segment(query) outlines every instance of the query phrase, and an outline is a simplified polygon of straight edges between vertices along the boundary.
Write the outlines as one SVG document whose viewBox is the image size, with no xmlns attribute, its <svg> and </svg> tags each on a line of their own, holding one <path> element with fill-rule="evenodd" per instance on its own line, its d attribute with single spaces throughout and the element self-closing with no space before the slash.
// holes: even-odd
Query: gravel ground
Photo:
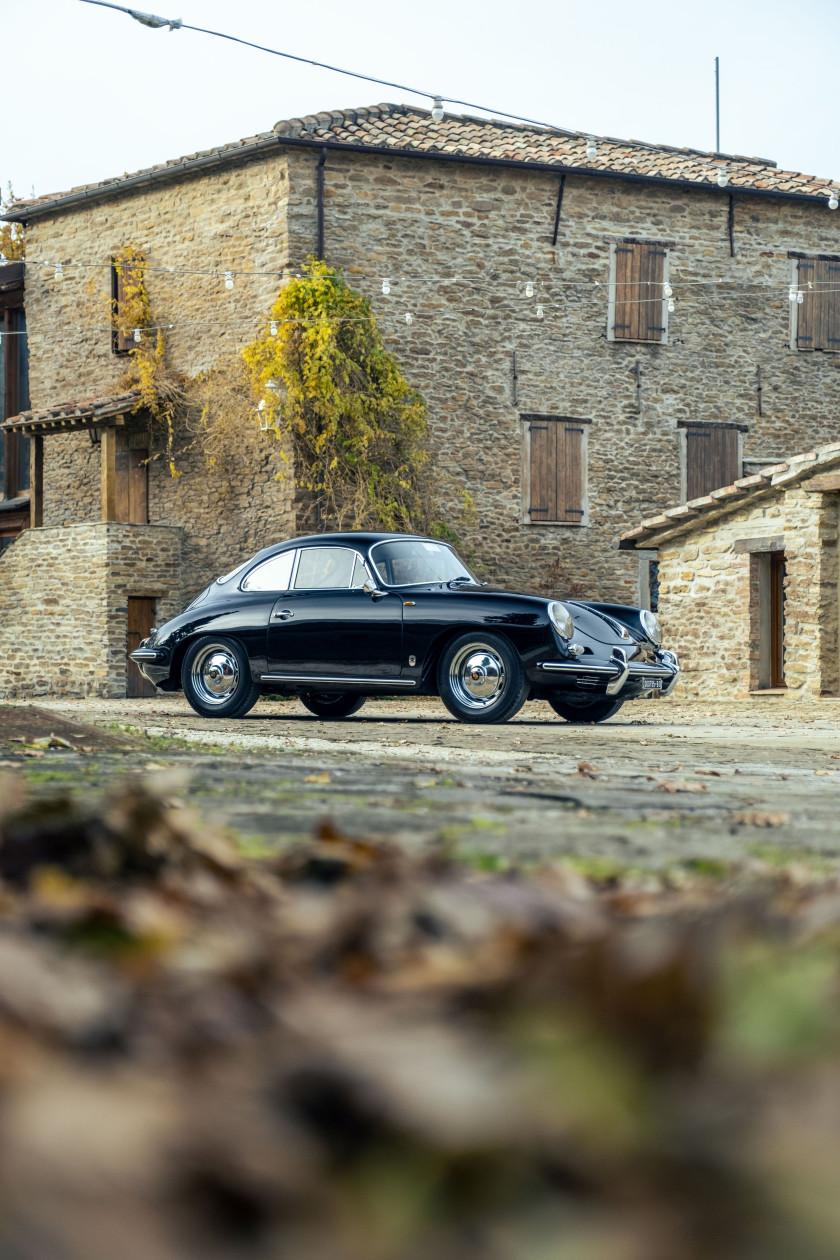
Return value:
<svg viewBox="0 0 840 1260">
<path fill-rule="evenodd" d="M 648 867 L 700 861 L 740 861 L 756 856 L 771 860 L 793 856 L 831 866 L 840 862 L 840 831 L 837 821 L 840 768 L 839 699 L 796 703 L 782 696 L 713 704 L 668 699 L 628 704 L 613 720 L 599 726 L 573 727 L 559 720 L 545 704 L 530 704 L 507 726 L 485 728 L 455 723 L 438 701 L 369 701 L 357 717 L 336 723 L 311 717 L 296 701 L 262 700 L 247 718 L 235 722 L 202 720 L 179 697 L 159 697 L 148 700 L 47 701 L 34 725 L 49 735 L 47 710 L 65 722 L 86 723 L 138 736 L 132 749 L 101 748 L 83 755 L 68 749 L 48 750 L 33 760 L 0 737 L 6 769 L 20 763 L 35 792 L 96 788 L 120 771 L 178 769 L 181 796 L 212 819 L 238 831 L 244 844 L 258 852 L 310 834 L 316 820 L 329 816 L 349 833 L 393 837 L 411 845 L 445 842 L 475 861 L 539 861 L 567 857 L 580 863 Z"/>
</svg>

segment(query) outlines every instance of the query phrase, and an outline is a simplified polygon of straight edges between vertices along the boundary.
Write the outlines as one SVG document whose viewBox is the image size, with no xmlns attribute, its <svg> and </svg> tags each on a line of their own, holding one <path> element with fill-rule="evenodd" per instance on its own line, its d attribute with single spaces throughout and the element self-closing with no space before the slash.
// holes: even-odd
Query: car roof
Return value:
<svg viewBox="0 0 840 1260">
<path fill-rule="evenodd" d="M 314 534 L 291 539 L 269 545 L 256 553 L 244 563 L 249 564 L 266 559 L 283 551 L 305 545 L 320 544 L 343 544 L 366 549 L 379 542 L 412 539 L 429 542 L 437 542 L 448 545 L 445 541 L 421 535 L 389 532 L 359 531 L 339 532 Z"/>
</svg>

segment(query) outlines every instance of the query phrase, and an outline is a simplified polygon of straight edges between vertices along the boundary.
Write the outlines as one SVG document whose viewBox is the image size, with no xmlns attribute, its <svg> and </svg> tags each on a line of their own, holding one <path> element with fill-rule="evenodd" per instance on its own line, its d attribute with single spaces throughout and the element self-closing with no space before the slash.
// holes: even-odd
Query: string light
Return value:
<svg viewBox="0 0 840 1260">
<path fill-rule="evenodd" d="M 534 283 L 530 280 L 526 282 L 525 289 L 525 296 L 529 298 L 534 297 Z"/>
<path fill-rule="evenodd" d="M 135 328 L 133 332 L 133 339 L 135 343 L 141 343 L 141 328 Z"/>
<path fill-rule="evenodd" d="M 796 299 L 797 303 L 801 305 L 804 300 L 804 292 L 798 291 Z"/>
<path fill-rule="evenodd" d="M 433 97 L 433 104 L 431 112 L 431 116 L 434 122 L 439 123 L 443 120 L 444 116 L 443 99 L 440 97 Z"/>
<path fill-rule="evenodd" d="M 537 319 L 543 319 L 544 315 L 544 309 L 542 305 L 538 304 L 535 311 Z"/>
<path fill-rule="evenodd" d="M 277 322 L 273 319 L 270 324 L 270 332 L 271 336 L 276 336 L 278 331 L 277 326 Z"/>
<path fill-rule="evenodd" d="M 383 295 L 389 295 L 391 290 L 390 286 L 390 282 L 388 278 L 383 278 L 381 286 L 381 291 Z"/>
<path fill-rule="evenodd" d="M 836 190 L 832 190 L 828 199 L 828 207 L 832 210 L 836 210 L 840 204 Z"/>
<path fill-rule="evenodd" d="M 727 170 L 722 166 L 719 170 L 717 177 L 717 183 L 720 188 L 725 188 L 728 184 L 729 180 Z"/>
<path fill-rule="evenodd" d="M 791 284 L 789 288 L 789 292 L 788 297 L 790 302 L 793 303 L 797 301 L 798 296 L 798 292 L 796 284 Z"/>
<path fill-rule="evenodd" d="M 413 314 L 409 312 L 406 312 L 404 318 L 406 324 L 409 325 L 413 324 L 414 320 Z"/>
<path fill-rule="evenodd" d="M 586 156 L 588 160 L 594 160 L 598 155 L 596 142 L 594 136 L 588 135 L 586 143 Z"/>
<path fill-rule="evenodd" d="M 64 276 L 63 265 L 60 261 L 55 265 L 54 276 L 55 280 L 59 281 L 63 280 Z"/>
<path fill-rule="evenodd" d="M 673 295 L 673 290 L 670 284 L 666 282 L 663 287 L 664 297 L 667 298 L 671 298 Z"/>
<path fill-rule="evenodd" d="M 668 313 L 674 313 L 675 309 L 675 303 L 673 298 L 669 298 L 667 306 Z"/>
<path fill-rule="evenodd" d="M 224 272 L 224 277 L 225 287 L 227 291 L 233 290 L 234 286 L 234 282 L 233 273 L 229 271 Z"/>
</svg>

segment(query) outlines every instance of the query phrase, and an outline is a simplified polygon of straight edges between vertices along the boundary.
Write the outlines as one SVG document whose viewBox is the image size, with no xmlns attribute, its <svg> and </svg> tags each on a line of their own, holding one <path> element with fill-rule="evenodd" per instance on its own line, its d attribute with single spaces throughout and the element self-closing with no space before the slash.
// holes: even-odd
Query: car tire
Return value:
<svg viewBox="0 0 840 1260">
<path fill-rule="evenodd" d="M 519 711 L 527 698 L 529 686 L 517 653 L 512 644 L 504 637 L 478 631 L 461 635 L 446 646 L 439 660 L 437 678 L 439 695 L 447 709 L 459 720 L 466 723 L 494 724 L 507 722 Z"/>
<path fill-rule="evenodd" d="M 601 697 L 597 698 L 570 696 L 548 698 L 548 702 L 554 711 L 567 722 L 573 724 L 587 724 L 603 722 L 616 714 L 623 705 L 624 700 L 611 697 Z"/>
<path fill-rule="evenodd" d="M 318 717 L 332 719 L 340 719 L 348 717 L 359 711 L 365 702 L 366 697 L 345 693 L 302 692 L 298 697 L 300 701 L 309 712 Z"/>
<path fill-rule="evenodd" d="M 209 718 L 238 718 L 244 716 L 253 707 L 260 695 L 260 686 L 252 680 L 249 659 L 246 651 L 236 640 L 217 636 L 207 636 L 199 639 L 190 646 L 183 660 L 181 676 L 183 691 L 190 705 L 199 715 Z"/>
</svg>

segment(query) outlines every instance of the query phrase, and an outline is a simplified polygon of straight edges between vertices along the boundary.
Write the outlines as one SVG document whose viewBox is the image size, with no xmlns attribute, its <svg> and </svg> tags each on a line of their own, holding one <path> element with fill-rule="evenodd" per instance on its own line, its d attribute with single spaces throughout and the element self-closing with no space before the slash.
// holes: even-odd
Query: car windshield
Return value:
<svg viewBox="0 0 840 1260">
<path fill-rule="evenodd" d="M 389 586 L 428 584 L 442 584 L 457 582 L 476 584 L 476 580 L 451 549 L 443 544 L 416 539 L 401 539 L 377 544 L 371 549 L 370 557 L 381 580 Z"/>
</svg>

